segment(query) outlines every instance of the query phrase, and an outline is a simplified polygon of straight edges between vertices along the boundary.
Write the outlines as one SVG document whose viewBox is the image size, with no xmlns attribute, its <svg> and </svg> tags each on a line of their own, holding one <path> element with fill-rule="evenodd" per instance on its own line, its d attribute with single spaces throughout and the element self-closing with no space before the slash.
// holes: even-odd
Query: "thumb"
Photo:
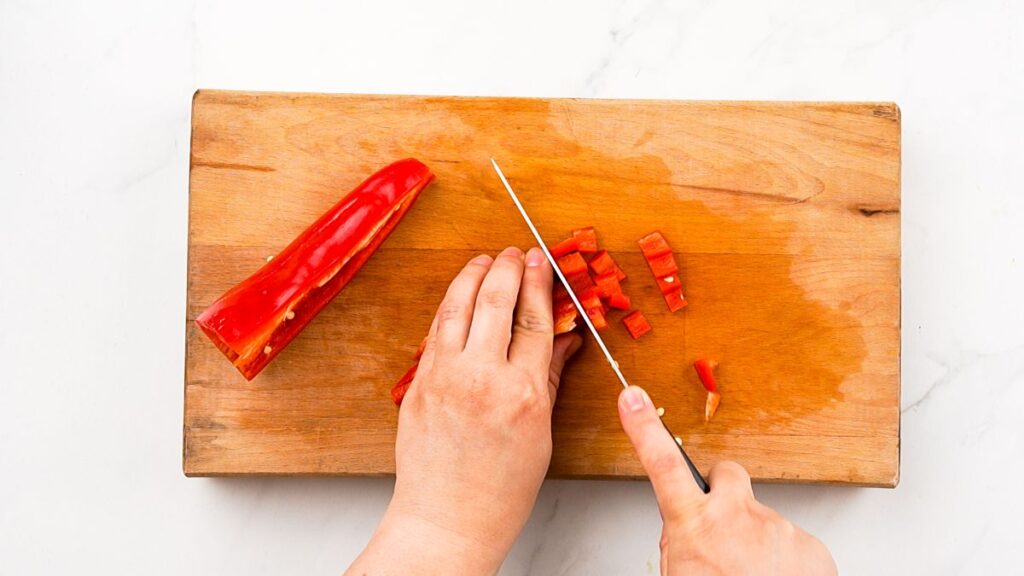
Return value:
<svg viewBox="0 0 1024 576">
<path fill-rule="evenodd" d="M 572 357 L 582 344 L 582 339 L 578 334 L 570 332 L 555 337 L 553 345 L 551 361 L 549 366 L 548 385 L 552 407 L 553 407 L 561 377 L 561 373 L 568 358 Z"/>
<path fill-rule="evenodd" d="M 630 386 L 620 394 L 618 406 L 621 423 L 632 444 L 643 467 L 649 476 L 663 516 L 667 518 L 677 515 L 691 504 L 704 496 L 703 492 L 697 487 L 675 440 L 670 436 L 657 413 L 649 396 L 642 388 Z"/>
</svg>

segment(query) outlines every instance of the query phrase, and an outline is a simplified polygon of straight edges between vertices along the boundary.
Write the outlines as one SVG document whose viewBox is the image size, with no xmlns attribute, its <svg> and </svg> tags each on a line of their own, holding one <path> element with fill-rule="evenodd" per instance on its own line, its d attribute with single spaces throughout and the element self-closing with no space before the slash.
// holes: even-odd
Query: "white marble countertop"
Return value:
<svg viewBox="0 0 1024 576">
<path fill-rule="evenodd" d="M 1009 1 L 872 0 L 843 8 L 823 2 L 630 1 L 542 2 L 242 2 L 38 2 L 9 0 L 0 3 L 0 448 L 0 573 L 338 574 L 365 543 L 387 502 L 392 482 L 384 479 L 185 479 L 181 472 L 182 384 L 190 95 L 197 87 L 300 91 L 710 99 L 890 100 L 901 105 L 903 122 L 903 357 L 902 482 L 896 490 L 759 485 L 756 495 L 826 541 L 846 574 L 993 574 L 1019 565 L 1024 465 L 1024 268 L 1024 195 L 1019 174 L 1024 146 L 1024 7 Z M 657 568 L 658 514 L 647 483 L 550 481 L 502 574 L 651 574 Z"/>
</svg>

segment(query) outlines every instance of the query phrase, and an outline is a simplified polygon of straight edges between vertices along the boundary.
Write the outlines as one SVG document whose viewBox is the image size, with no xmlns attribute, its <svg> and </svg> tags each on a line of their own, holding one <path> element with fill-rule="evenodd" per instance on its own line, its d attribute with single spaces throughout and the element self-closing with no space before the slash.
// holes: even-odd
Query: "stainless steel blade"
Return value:
<svg viewBox="0 0 1024 576">
<path fill-rule="evenodd" d="M 580 301 L 555 261 L 541 235 L 495 160 L 491 157 L 491 163 L 509 195 L 519 211 L 541 249 L 551 265 L 554 272 L 567 291 L 585 324 L 614 372 L 624 387 L 629 387 L 628 383 L 620 369 L 619 365 L 612 355 L 582 306 Z M 682 445 L 681 439 L 673 434 L 663 419 L 662 424 L 669 436 L 673 437 L 686 464 L 695 482 L 704 493 L 708 493 L 710 489 L 708 484 L 687 454 Z"/>
<path fill-rule="evenodd" d="M 502 183 L 525 221 L 558 278 L 567 291 L 584 322 L 619 380 L 624 387 L 629 387 L 628 382 L 621 371 L 618 363 L 614 358 L 583 308 L 581 303 L 548 249 L 542 237 L 497 163 L 492 157 L 491 162 Z"/>
</svg>

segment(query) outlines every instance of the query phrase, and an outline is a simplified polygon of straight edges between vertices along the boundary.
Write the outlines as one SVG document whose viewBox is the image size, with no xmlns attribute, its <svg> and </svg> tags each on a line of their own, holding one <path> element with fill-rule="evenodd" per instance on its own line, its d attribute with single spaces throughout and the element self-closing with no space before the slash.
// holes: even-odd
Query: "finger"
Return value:
<svg viewBox="0 0 1024 576">
<path fill-rule="evenodd" d="M 512 322 L 523 274 L 523 252 L 517 248 L 509 247 L 499 254 L 491 266 L 479 289 L 465 348 L 492 357 L 507 359 L 511 335 Z"/>
<path fill-rule="evenodd" d="M 438 324 L 438 316 L 435 314 L 426 338 L 424 347 L 419 359 L 420 368 L 417 370 L 424 372 L 429 371 L 433 365 L 436 352 L 436 347 Z"/>
<path fill-rule="evenodd" d="M 574 333 L 568 333 L 557 336 L 554 341 L 548 376 L 548 390 L 550 397 L 552 407 L 553 407 L 561 380 L 561 373 L 568 358 L 572 357 L 581 346 L 582 340 L 580 336 Z"/>
<path fill-rule="evenodd" d="M 478 292 L 485 277 L 493 262 L 490 256 L 482 255 L 471 260 L 452 281 L 442 302 L 437 311 L 438 324 L 435 354 L 460 352 L 464 349 L 472 321 Z"/>
<path fill-rule="evenodd" d="M 721 461 L 711 469 L 708 479 L 711 495 L 729 497 L 739 499 L 753 499 L 753 494 L 750 476 L 740 464 L 730 461 Z"/>
<path fill-rule="evenodd" d="M 663 515 L 666 519 L 675 517 L 705 495 L 697 486 L 674 440 L 666 431 L 647 393 L 639 387 L 630 386 L 620 394 L 618 405 L 620 418 L 623 428 L 629 437 L 641 463 L 650 479 Z"/>
<path fill-rule="evenodd" d="M 542 251 L 535 247 L 529 250 L 525 258 L 525 269 L 522 276 L 508 357 L 511 362 L 519 364 L 528 369 L 546 366 L 550 363 L 552 351 L 553 329 L 552 296 L 552 269 Z"/>
</svg>

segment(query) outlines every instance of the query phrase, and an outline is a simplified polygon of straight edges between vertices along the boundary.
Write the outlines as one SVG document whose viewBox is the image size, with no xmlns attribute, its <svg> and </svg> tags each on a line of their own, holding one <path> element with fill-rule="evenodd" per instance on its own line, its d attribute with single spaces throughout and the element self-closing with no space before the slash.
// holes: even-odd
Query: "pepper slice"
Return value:
<svg viewBox="0 0 1024 576">
<path fill-rule="evenodd" d="M 670 311 L 674 312 L 688 305 L 682 293 L 681 280 L 678 275 L 678 268 L 671 249 L 661 232 L 655 231 L 641 238 L 638 243 Z"/>
<path fill-rule="evenodd" d="M 338 202 L 257 272 L 228 291 L 198 317 L 196 323 L 247 379 L 253 379 L 349 282 L 396 226 L 434 176 L 426 166 L 413 158 L 392 163 L 371 176 Z"/>
<path fill-rule="evenodd" d="M 641 250 L 646 259 L 650 260 L 652 258 L 667 253 L 671 253 L 671 249 L 666 240 L 660 231 L 654 231 L 638 240 Z"/>
<path fill-rule="evenodd" d="M 660 278 L 673 275 L 679 271 L 672 252 L 668 252 L 663 254 L 651 257 L 647 259 L 649 265 L 655 277 Z"/>
</svg>

